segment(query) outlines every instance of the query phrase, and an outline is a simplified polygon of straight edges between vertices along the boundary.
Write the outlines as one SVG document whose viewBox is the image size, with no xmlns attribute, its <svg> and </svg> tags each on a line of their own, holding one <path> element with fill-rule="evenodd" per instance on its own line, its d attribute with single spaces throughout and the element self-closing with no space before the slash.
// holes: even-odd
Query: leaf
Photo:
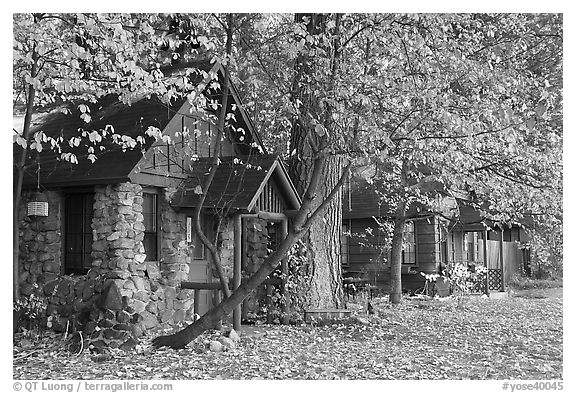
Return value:
<svg viewBox="0 0 576 393">
<path fill-rule="evenodd" d="M 326 130 L 324 126 L 318 123 L 315 126 L 315 130 L 316 134 L 322 137 L 325 135 L 326 135 Z"/>
<path fill-rule="evenodd" d="M 535 110 L 536 114 L 538 117 L 542 117 L 546 111 L 547 107 L 547 105 L 546 101 L 540 101 L 537 106 Z"/>
</svg>

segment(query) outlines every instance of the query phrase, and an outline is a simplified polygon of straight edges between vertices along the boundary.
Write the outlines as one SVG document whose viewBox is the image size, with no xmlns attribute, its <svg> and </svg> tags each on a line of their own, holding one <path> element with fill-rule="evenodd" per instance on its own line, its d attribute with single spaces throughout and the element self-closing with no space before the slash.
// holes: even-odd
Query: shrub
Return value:
<svg viewBox="0 0 576 393">
<path fill-rule="evenodd" d="M 533 289 L 553 288 L 562 287 L 563 283 L 561 279 L 540 279 L 528 277 L 518 274 L 514 274 L 509 283 L 509 287 L 520 290 Z"/>
<path fill-rule="evenodd" d="M 27 297 L 23 297 L 13 302 L 13 306 L 15 322 L 16 326 L 22 327 L 29 331 L 38 330 L 45 327 L 46 318 L 47 300 L 43 297 L 39 297 L 33 293 Z"/>
</svg>

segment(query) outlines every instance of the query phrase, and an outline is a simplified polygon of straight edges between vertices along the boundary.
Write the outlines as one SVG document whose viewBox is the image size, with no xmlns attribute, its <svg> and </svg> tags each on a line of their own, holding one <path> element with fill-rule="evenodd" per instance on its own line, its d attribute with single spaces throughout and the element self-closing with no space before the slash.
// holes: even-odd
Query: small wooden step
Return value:
<svg viewBox="0 0 576 393">
<path fill-rule="evenodd" d="M 322 321 L 345 319 L 350 317 L 351 311 L 347 309 L 309 309 L 304 311 L 304 320 L 307 324 L 313 321 L 317 321 L 324 320 Z"/>
</svg>

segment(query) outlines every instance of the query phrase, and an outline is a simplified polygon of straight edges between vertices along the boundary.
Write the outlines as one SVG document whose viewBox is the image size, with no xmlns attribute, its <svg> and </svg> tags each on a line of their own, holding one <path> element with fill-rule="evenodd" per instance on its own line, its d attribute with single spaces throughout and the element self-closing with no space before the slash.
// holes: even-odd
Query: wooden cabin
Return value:
<svg viewBox="0 0 576 393">
<path fill-rule="evenodd" d="M 445 205 L 459 208 L 453 210 L 454 215 L 452 221 L 428 211 L 421 206 L 412 206 L 407 213 L 408 217 L 405 230 L 402 254 L 402 282 L 404 291 L 411 292 L 423 286 L 425 278 L 419 273 L 441 273 L 449 266 L 459 262 L 471 267 L 477 265 L 487 265 L 489 269 L 490 290 L 502 290 L 513 274 L 520 271 L 527 262 L 528 254 L 520 249 L 519 245 L 527 240 L 524 232 L 519 226 L 499 226 L 495 223 L 482 220 L 479 213 L 462 201 L 446 200 Z M 385 290 L 389 289 L 390 279 L 390 269 L 389 254 L 391 240 L 380 225 L 392 219 L 393 213 L 389 206 L 383 202 L 375 188 L 377 186 L 358 179 L 354 179 L 344 192 L 342 212 L 343 216 L 341 248 L 342 254 L 342 269 L 344 277 L 357 277 Z M 484 237 L 489 238 L 484 252 Z M 485 252 L 488 256 L 486 261 L 484 257 Z"/>
<path fill-rule="evenodd" d="M 20 216 L 20 292 L 25 296 L 33 294 L 47 298 L 48 314 L 55 313 L 61 317 L 55 328 L 65 329 L 67 323 L 74 320 L 96 346 L 130 347 L 141 333 L 149 329 L 193 321 L 196 314 L 203 314 L 218 300 L 217 291 L 194 288 L 217 281 L 208 253 L 194 231 L 191 217 L 200 193 L 208 193 L 201 213 L 204 231 L 213 241 L 218 231 L 225 273 L 236 288 L 240 283 L 242 275 L 254 270 L 267 254 L 270 245 L 267 227 L 281 236 L 287 221 L 284 211 L 298 209 L 300 200 L 281 160 L 268 155 L 232 84 L 229 96 L 229 111 L 234 111 L 219 153 L 222 163 L 209 190 L 200 189 L 215 151 L 215 132 L 212 109 L 193 111 L 187 100 L 179 100 L 168 105 L 155 98 L 143 98 L 127 106 L 113 96 L 105 97 L 91 106 L 92 122 L 83 123 L 76 108 L 69 108 L 72 114 L 56 111 L 37 119 L 32 127 L 54 138 L 61 136 L 67 141 L 74 137 L 85 137 L 78 143 L 64 143 L 61 152 L 28 150 Z M 200 61 L 196 66 L 201 72 L 191 74 L 184 69 L 171 71 L 186 77 L 194 76 L 207 86 L 203 93 L 208 101 L 221 99 L 223 69 Z M 27 210 L 40 194 L 48 203 L 47 215 Z M 87 137 L 93 130 L 116 130 L 97 144 Z M 145 132 L 153 126 L 171 138 L 174 143 L 154 139 Z M 79 161 L 76 165 L 64 160 L 62 156 L 73 152 Z M 22 149 L 15 144 L 14 151 L 16 158 Z M 240 310 L 236 310 L 234 322 L 239 321 Z"/>
</svg>

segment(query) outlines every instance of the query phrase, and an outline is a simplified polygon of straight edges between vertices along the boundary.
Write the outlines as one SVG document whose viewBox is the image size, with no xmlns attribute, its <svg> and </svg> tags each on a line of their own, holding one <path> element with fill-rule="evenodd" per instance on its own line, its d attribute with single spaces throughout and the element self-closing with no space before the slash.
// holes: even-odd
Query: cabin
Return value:
<svg viewBox="0 0 576 393">
<path fill-rule="evenodd" d="M 424 286 L 425 279 L 422 274 L 441 273 L 449 266 L 458 263 L 463 264 L 472 269 L 476 266 L 486 266 L 488 270 L 488 291 L 503 291 L 514 273 L 519 272 L 529 264 L 529 253 L 520 246 L 527 241 L 525 232 L 517 225 L 510 226 L 484 220 L 477 211 L 464 199 L 447 198 L 438 194 L 445 214 L 436 214 L 416 204 L 412 205 L 407 213 L 408 218 L 404 231 L 402 258 L 402 279 L 403 291 L 411 293 Z M 385 291 L 390 289 L 390 269 L 389 254 L 391 239 L 385 235 L 382 225 L 389 225 L 394 213 L 377 191 L 377 187 L 384 189 L 383 185 L 370 184 L 359 178 L 353 178 L 344 190 L 342 212 L 343 217 L 341 247 L 343 277 L 351 282 L 357 281 L 370 284 Z M 486 293 L 486 286 L 484 282 L 477 290 Z"/>
<path fill-rule="evenodd" d="M 133 348 L 141 335 L 152 329 L 169 327 L 191 322 L 218 303 L 220 284 L 211 263 L 211 256 L 195 232 L 192 217 L 201 194 L 206 194 L 201 215 L 201 225 L 208 238 L 218 241 L 224 272 L 233 288 L 240 285 L 242 278 L 254 271 L 286 233 L 288 221 L 284 211 L 299 209 L 300 199 L 281 159 L 267 153 L 233 86 L 229 91 L 228 107 L 235 115 L 229 121 L 219 153 L 215 151 L 215 112 L 210 103 L 221 100 L 224 72 L 220 66 L 198 61 L 193 70 L 173 69 L 171 75 L 193 78 L 207 87 L 202 91 L 208 104 L 204 110 L 193 109 L 188 100 L 171 101 L 169 105 L 155 97 L 144 97 L 127 105 L 114 96 L 108 96 L 89 106 L 92 117 L 91 123 L 83 123 L 77 108 L 50 113 L 34 121 L 33 130 L 41 130 L 48 136 L 72 142 L 61 145 L 61 151 L 28 149 L 20 213 L 20 262 L 19 285 L 22 296 L 34 294 L 47 300 L 47 314 L 55 316 L 54 329 L 63 331 L 71 327 L 82 330 L 93 347 Z M 239 328 L 241 316 L 259 312 L 262 300 L 256 293 L 234 315 L 234 327 Z M 216 152 L 221 160 L 210 189 L 202 191 L 202 186 Z M 61 158 L 71 153 L 77 156 L 77 164 Z M 153 137 L 154 130 L 161 130 L 165 138 Z M 101 139 L 94 130 L 107 130 Z M 14 144 L 15 158 L 22 149 Z M 281 283 L 271 282 L 266 290 L 275 285 L 277 290 Z"/>
<path fill-rule="evenodd" d="M 477 289 L 482 292 L 495 291 L 504 291 L 514 274 L 525 273 L 530 269 L 530 249 L 522 246 L 529 242 L 528 234 L 521 226 L 514 224 L 499 223 L 483 218 L 477 209 L 467 199 L 457 199 L 458 215 L 454 215 L 447 223 L 447 238 L 443 246 L 443 259 L 451 263 L 461 263 L 473 269 L 476 266 L 485 266 L 488 270 L 487 280 Z"/>
</svg>

